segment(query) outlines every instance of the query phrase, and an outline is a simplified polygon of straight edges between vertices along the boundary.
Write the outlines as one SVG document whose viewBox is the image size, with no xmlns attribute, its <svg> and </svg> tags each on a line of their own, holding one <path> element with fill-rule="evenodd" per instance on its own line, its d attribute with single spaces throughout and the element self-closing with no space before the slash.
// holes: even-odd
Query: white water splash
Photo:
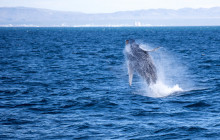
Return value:
<svg viewBox="0 0 220 140">
<path fill-rule="evenodd" d="M 152 57 L 157 68 L 158 74 L 158 80 L 156 83 L 156 84 L 147 85 L 146 82 L 140 82 L 142 83 L 141 85 L 144 91 L 145 92 L 141 94 L 144 96 L 152 97 L 156 98 L 165 97 L 179 92 L 183 92 L 184 90 L 176 83 L 172 83 L 177 80 L 177 77 L 182 79 L 183 78 L 179 75 L 182 73 L 184 73 L 184 70 L 180 67 L 179 63 L 174 60 L 176 59 L 172 59 L 172 57 L 168 55 L 163 51 L 163 47 L 160 48 L 160 49 L 154 52 L 150 53 Z M 140 47 L 145 50 L 151 50 L 153 49 L 150 45 L 144 44 L 140 44 Z"/>
<path fill-rule="evenodd" d="M 177 92 L 182 92 L 183 90 L 184 89 L 180 88 L 178 84 L 177 84 L 173 86 L 169 86 L 165 84 L 161 81 L 159 81 L 155 84 L 153 84 L 149 86 L 149 87 L 145 89 L 146 91 L 147 92 L 143 95 L 145 96 L 158 98 L 161 97 L 165 97 Z"/>
<path fill-rule="evenodd" d="M 156 84 L 147 85 L 146 81 L 145 81 L 141 78 L 142 79 L 140 83 L 141 88 L 142 89 L 134 94 L 139 94 L 145 96 L 156 98 L 166 97 L 167 96 L 175 94 L 175 93 L 184 92 L 183 88 L 179 86 L 179 84 L 184 85 L 184 89 L 186 87 L 186 83 L 190 83 L 188 82 L 182 82 L 184 81 L 188 81 L 185 76 L 186 72 L 186 71 L 180 62 L 179 62 L 171 55 L 169 55 L 170 50 L 166 50 L 166 48 L 160 47 L 161 48 L 155 51 L 149 52 L 155 65 L 157 69 L 158 79 L 156 83 Z M 148 51 L 152 50 L 158 46 L 153 47 L 150 45 L 142 43 L 139 43 L 141 48 L 146 51 Z M 125 46 L 124 52 L 126 51 L 131 53 L 131 50 L 129 46 Z"/>
</svg>

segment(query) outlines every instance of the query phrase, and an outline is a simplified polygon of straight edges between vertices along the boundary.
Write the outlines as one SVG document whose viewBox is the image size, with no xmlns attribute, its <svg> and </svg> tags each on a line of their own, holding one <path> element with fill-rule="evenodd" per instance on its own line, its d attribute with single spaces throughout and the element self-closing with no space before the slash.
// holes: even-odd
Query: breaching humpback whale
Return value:
<svg viewBox="0 0 220 140">
<path fill-rule="evenodd" d="M 144 50 L 133 40 L 126 40 L 125 55 L 127 59 L 127 63 L 129 78 L 129 84 L 131 87 L 133 77 L 133 73 L 136 72 L 145 80 L 148 84 L 149 85 L 153 83 L 155 84 L 157 80 L 157 71 L 149 54 L 148 53 L 149 51 Z M 152 50 L 151 51 L 153 51 L 159 48 L 159 47 Z"/>
</svg>

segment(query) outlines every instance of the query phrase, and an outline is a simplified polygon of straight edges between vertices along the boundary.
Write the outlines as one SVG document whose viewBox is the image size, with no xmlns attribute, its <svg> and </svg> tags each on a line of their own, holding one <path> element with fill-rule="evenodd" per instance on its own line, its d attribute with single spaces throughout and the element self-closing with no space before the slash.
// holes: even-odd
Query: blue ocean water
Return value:
<svg viewBox="0 0 220 140">
<path fill-rule="evenodd" d="M 220 27 L 152 27 L 124 28 L 45 28 L 0 28 L 0 139 L 219 139 L 220 135 L 220 41 Z M 125 47 L 125 40 L 132 38 L 149 49 L 161 46 L 157 51 L 150 53 L 158 70 L 162 85 L 158 84 L 159 91 L 166 92 L 164 96 L 159 96 L 152 92 L 139 76 L 134 75 L 133 87 L 129 87 L 127 69 L 123 51 Z M 175 84 L 184 91 L 178 92 L 168 92 Z"/>
</svg>

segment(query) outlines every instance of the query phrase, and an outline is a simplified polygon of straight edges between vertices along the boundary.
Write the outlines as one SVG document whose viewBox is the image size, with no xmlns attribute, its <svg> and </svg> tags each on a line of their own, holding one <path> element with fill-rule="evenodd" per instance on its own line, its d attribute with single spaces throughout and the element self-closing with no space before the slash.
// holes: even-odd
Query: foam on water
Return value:
<svg viewBox="0 0 220 140">
<path fill-rule="evenodd" d="M 179 86 L 178 84 L 177 84 L 173 86 L 169 86 L 165 84 L 161 81 L 159 81 L 155 84 L 153 84 L 146 88 L 146 94 L 143 94 L 150 97 L 157 97 L 155 98 L 161 97 L 165 97 L 177 92 L 181 92 L 184 90 L 180 87 Z"/>
</svg>

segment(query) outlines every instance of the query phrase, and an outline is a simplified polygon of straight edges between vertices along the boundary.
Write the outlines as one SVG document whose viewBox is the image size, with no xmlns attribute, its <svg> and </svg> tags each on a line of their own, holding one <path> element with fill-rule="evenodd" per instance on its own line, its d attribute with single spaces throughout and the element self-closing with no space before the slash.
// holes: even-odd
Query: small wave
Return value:
<svg viewBox="0 0 220 140">
<path fill-rule="evenodd" d="M 199 102 L 187 105 L 185 107 L 189 108 L 198 107 L 208 107 L 212 105 L 206 103 L 202 101 L 199 101 Z"/>
</svg>

